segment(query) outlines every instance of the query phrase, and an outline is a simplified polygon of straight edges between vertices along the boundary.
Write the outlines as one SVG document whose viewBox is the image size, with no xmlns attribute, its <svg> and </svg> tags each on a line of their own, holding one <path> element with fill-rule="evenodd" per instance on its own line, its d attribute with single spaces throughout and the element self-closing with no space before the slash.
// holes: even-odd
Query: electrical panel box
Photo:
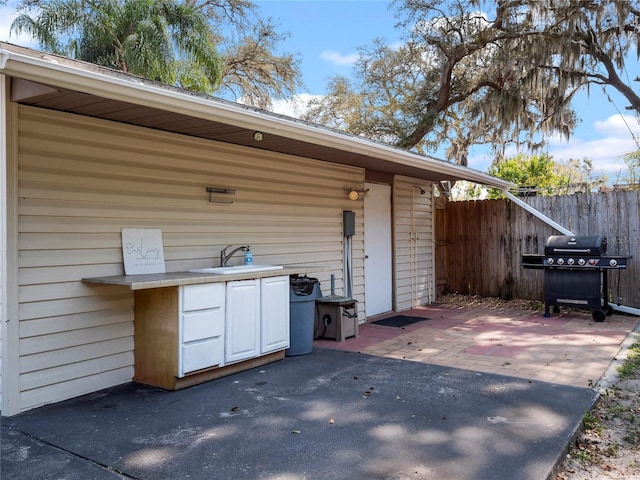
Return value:
<svg viewBox="0 0 640 480">
<path fill-rule="evenodd" d="M 349 237 L 355 235 L 355 212 L 351 211 L 343 211 L 343 228 L 344 236 Z"/>
</svg>

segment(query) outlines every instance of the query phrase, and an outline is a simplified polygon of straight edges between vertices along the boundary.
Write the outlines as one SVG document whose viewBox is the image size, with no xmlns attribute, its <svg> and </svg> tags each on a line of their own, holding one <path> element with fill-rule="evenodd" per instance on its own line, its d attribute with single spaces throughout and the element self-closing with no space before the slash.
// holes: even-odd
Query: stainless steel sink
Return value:
<svg viewBox="0 0 640 480">
<path fill-rule="evenodd" d="M 198 269 L 192 269 L 188 272 L 197 273 L 224 274 L 248 273 L 275 270 L 279 270 L 283 269 L 283 266 L 267 265 L 240 265 L 236 266 L 218 267 L 213 267 Z"/>
</svg>

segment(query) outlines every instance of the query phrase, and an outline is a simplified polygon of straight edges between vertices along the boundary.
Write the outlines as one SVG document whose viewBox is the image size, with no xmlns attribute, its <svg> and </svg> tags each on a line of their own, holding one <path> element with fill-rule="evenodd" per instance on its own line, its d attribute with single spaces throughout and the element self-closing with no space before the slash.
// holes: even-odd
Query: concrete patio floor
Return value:
<svg viewBox="0 0 640 480">
<path fill-rule="evenodd" d="M 599 382 L 638 324 L 638 318 L 614 315 L 602 323 L 593 322 L 588 313 L 567 313 L 544 319 L 540 313 L 505 309 L 433 305 L 402 313 L 430 319 L 402 328 L 361 324 L 359 336 L 342 342 L 317 340 L 313 352 L 175 392 L 130 383 L 3 419 L 0 473 L 3 480 L 42 479 L 88 480 L 235 479 L 295 480 L 366 479 L 544 480 L 550 477 L 598 393 L 591 386 Z"/>
</svg>

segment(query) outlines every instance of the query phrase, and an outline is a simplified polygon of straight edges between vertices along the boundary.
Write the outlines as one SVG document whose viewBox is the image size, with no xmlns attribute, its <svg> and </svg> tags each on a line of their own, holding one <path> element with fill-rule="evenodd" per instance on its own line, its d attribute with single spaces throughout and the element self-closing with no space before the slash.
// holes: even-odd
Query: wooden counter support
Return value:
<svg viewBox="0 0 640 480">
<path fill-rule="evenodd" d="M 148 290 L 142 290 L 134 291 L 134 309 L 135 313 L 134 332 L 134 381 L 171 390 L 175 389 L 178 369 L 179 322 L 178 313 L 178 287 L 168 287 Z"/>
</svg>

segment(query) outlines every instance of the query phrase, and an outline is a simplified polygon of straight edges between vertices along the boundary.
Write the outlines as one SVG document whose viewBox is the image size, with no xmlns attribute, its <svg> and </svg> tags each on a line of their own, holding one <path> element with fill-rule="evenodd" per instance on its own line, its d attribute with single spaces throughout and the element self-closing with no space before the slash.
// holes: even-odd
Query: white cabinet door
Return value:
<svg viewBox="0 0 640 480">
<path fill-rule="evenodd" d="M 194 371 L 215 366 L 222 366 L 224 362 L 225 297 L 224 283 L 213 283 L 182 286 L 180 290 L 179 335 L 179 348 L 178 377 L 182 377 L 186 374 Z"/>
<path fill-rule="evenodd" d="M 226 323 L 225 362 L 230 363 L 255 357 L 259 355 L 260 301 L 260 283 L 259 279 L 226 282 Z"/>
<path fill-rule="evenodd" d="M 261 336 L 261 353 L 263 354 L 288 348 L 290 332 L 289 326 L 290 316 L 289 299 L 290 295 L 289 276 L 279 276 L 277 277 L 262 278 L 261 283 L 261 309 L 260 322 L 261 326 L 260 330 Z"/>
</svg>

